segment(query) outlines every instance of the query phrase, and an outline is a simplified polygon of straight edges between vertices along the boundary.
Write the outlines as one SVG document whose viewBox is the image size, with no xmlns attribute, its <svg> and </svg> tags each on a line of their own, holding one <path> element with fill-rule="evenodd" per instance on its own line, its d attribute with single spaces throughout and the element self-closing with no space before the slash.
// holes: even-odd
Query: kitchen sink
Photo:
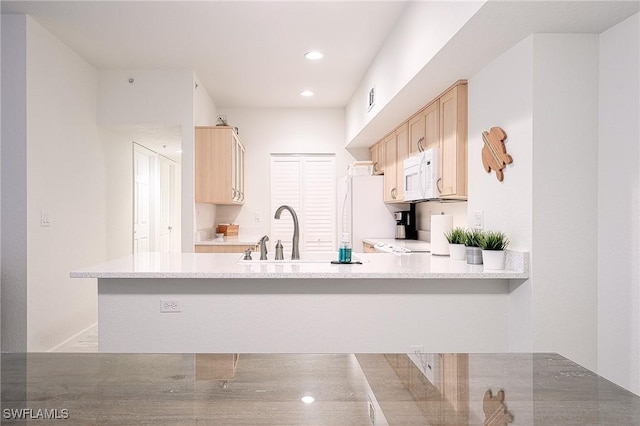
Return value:
<svg viewBox="0 0 640 426">
<path fill-rule="evenodd" d="M 286 257 L 286 254 L 284 260 L 274 260 L 275 253 L 268 253 L 267 260 L 260 260 L 260 252 L 252 252 L 252 260 L 244 260 L 244 254 L 239 258 L 238 263 L 256 264 L 261 264 L 270 263 L 275 264 L 298 263 L 328 263 L 338 260 L 338 252 L 304 252 L 300 253 L 300 260 L 291 260 L 290 257 Z M 352 262 L 369 263 L 366 260 L 354 253 L 352 253 Z"/>
</svg>

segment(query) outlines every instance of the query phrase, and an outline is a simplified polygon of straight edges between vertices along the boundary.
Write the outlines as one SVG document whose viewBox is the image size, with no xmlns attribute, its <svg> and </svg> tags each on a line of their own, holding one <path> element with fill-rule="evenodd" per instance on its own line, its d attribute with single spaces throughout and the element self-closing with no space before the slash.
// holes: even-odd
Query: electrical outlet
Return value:
<svg viewBox="0 0 640 426">
<path fill-rule="evenodd" d="M 160 313 L 178 313 L 182 312 L 181 300 L 175 299 L 160 299 Z"/>
<path fill-rule="evenodd" d="M 411 345 L 411 353 L 414 354 L 420 354 L 424 353 L 424 345 Z"/>
<path fill-rule="evenodd" d="M 254 221 L 257 222 L 261 222 L 261 216 L 259 212 L 255 212 L 254 215 Z"/>
</svg>

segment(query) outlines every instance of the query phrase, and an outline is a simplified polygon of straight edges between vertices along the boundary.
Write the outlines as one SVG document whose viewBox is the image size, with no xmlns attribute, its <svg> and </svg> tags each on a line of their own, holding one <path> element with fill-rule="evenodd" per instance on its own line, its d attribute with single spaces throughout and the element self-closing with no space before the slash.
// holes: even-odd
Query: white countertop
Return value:
<svg viewBox="0 0 640 426">
<path fill-rule="evenodd" d="M 425 241 L 405 239 L 406 240 L 398 239 L 370 238 L 364 238 L 363 241 L 368 243 L 373 244 L 381 243 L 391 245 L 408 249 L 414 252 L 430 252 L 430 243 Z"/>
<path fill-rule="evenodd" d="M 71 272 L 71 278 L 162 278 L 167 279 L 184 278 L 207 279 L 397 279 L 527 279 L 529 272 L 529 253 L 507 251 L 507 269 L 499 271 L 485 271 L 483 265 L 468 265 L 465 261 L 450 260 L 448 256 L 433 256 L 427 253 L 415 253 L 402 255 L 387 253 L 353 253 L 363 260 L 364 264 L 333 264 L 329 262 L 315 263 L 284 261 L 280 263 L 245 263 L 239 262 L 241 255 L 234 253 L 229 254 L 193 253 L 170 254 L 148 253 L 125 257 Z"/>
</svg>

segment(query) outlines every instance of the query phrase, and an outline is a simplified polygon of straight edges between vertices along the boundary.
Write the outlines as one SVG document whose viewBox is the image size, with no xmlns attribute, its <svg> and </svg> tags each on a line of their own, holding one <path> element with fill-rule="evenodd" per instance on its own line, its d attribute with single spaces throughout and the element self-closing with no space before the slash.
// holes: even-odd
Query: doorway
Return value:
<svg viewBox="0 0 640 426">
<path fill-rule="evenodd" d="M 180 252 L 180 195 L 179 171 L 180 165 L 174 161 L 134 141 L 133 146 L 133 235 L 133 253 L 150 252 L 173 253 Z"/>
</svg>

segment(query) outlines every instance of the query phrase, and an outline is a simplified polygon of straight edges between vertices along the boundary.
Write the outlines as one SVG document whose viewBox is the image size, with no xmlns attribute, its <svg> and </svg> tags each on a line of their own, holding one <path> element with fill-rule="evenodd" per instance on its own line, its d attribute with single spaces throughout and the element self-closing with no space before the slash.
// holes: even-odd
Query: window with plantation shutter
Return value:
<svg viewBox="0 0 640 426">
<path fill-rule="evenodd" d="M 280 205 L 290 205 L 296 212 L 299 220 L 300 234 L 299 248 L 301 252 L 310 251 L 335 251 L 337 246 L 336 239 L 336 193 L 335 160 L 334 155 L 271 155 L 271 211 L 275 212 Z M 273 248 L 278 238 L 283 242 L 285 258 L 290 257 L 293 231 L 293 222 L 289 212 L 283 211 L 280 220 L 272 219 L 271 226 L 271 240 Z"/>
</svg>

